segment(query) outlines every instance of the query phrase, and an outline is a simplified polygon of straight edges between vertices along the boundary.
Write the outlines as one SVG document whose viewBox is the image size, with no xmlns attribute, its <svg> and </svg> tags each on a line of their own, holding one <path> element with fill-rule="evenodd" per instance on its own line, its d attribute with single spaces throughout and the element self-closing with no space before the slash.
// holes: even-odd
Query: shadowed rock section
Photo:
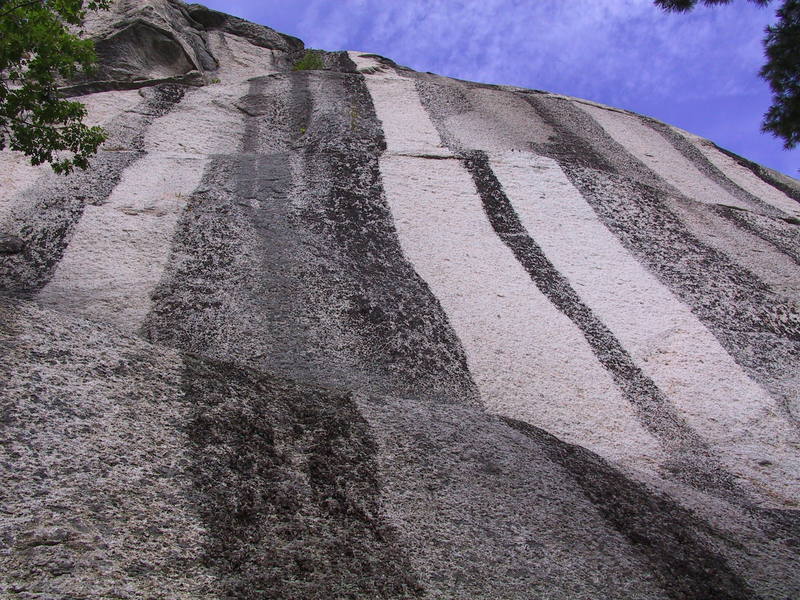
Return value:
<svg viewBox="0 0 800 600">
<path fill-rule="evenodd" d="M 116 0 L 109 11 L 90 12 L 84 26 L 95 41 L 99 67 L 95 73 L 83 76 L 78 80 L 68 82 L 62 91 L 69 96 L 107 90 L 134 89 L 162 82 L 184 83 L 190 85 L 202 85 L 216 80 L 215 73 L 221 64 L 215 54 L 217 42 L 225 43 L 226 36 L 246 40 L 248 44 L 276 52 L 269 57 L 280 62 L 285 69 L 303 53 L 303 44 L 301 40 L 259 25 L 194 4 L 187 5 L 180 0 Z"/>
<path fill-rule="evenodd" d="M 187 427 L 198 513 L 202 516 L 209 533 L 202 562 L 215 570 L 224 596 L 238 599 L 295 598 L 419 598 L 422 591 L 399 548 L 393 546 L 394 533 L 381 516 L 377 501 L 379 481 L 373 439 L 350 394 L 329 390 L 306 388 L 227 364 L 211 363 L 189 356 L 183 374 L 184 397 L 194 410 Z"/>
<path fill-rule="evenodd" d="M 385 477 L 386 508 L 413 565 L 422 576 L 431 597 L 462 598 L 527 598 L 550 594 L 557 598 L 754 598 L 758 597 L 734 571 L 720 550 L 737 561 L 747 559 L 727 532 L 715 530 L 669 499 L 632 480 L 593 454 L 562 442 L 530 425 L 481 414 L 467 407 L 450 407 L 393 399 L 365 399 L 360 402 L 378 440 Z M 648 574 L 643 578 L 636 574 L 642 569 Z"/>
<path fill-rule="evenodd" d="M 542 431 L 522 422 L 507 420 L 508 424 L 541 444 L 548 458 L 568 471 L 606 520 L 640 550 L 652 566 L 654 578 L 669 597 L 677 600 L 683 598 L 754 598 L 754 593 L 741 578 L 732 573 L 725 560 L 711 552 L 702 540 L 707 535 L 714 536 L 719 535 L 667 497 L 653 494 L 643 486 L 631 481 L 592 454 L 579 447 L 567 445 Z"/>
<path fill-rule="evenodd" d="M 100 73 L 63 89 L 87 105 L 89 123 L 105 125 L 111 135 L 87 172 L 59 178 L 9 152 L 0 152 L 0 598 L 15 600 L 114 598 L 166 600 L 386 598 L 473 599 L 784 600 L 800 596 L 800 304 L 800 207 L 797 182 L 747 162 L 691 134 L 629 112 L 545 92 L 471 83 L 412 71 L 374 53 L 316 51 L 322 69 L 293 71 L 305 45 L 271 29 L 180 0 L 115 0 L 109 12 L 91 13 L 84 26 L 98 43 Z"/>
<path fill-rule="evenodd" d="M 173 256 L 146 327 L 151 339 L 255 366 L 308 381 L 392 394 L 418 394 L 438 398 L 475 396 L 463 353 L 437 302 L 401 254 L 378 179 L 377 155 L 383 143 L 370 101 L 359 75 L 352 74 L 301 72 L 254 80 L 238 105 L 246 115 L 242 154 L 213 160 L 200 188 L 193 196 L 178 231 Z M 246 316 L 232 324 L 227 316 L 233 311 Z"/>
<path fill-rule="evenodd" d="M 131 24 L 97 43 L 96 47 L 98 58 L 103 66 L 100 75 L 109 79 L 120 79 L 131 76 L 136 78 L 155 79 L 184 76 L 195 68 L 190 57 L 177 41 L 166 32 L 148 23 L 139 21 Z"/>
<path fill-rule="evenodd" d="M 729 544 L 724 536 L 593 456 L 528 426 L 489 417 L 476 408 L 370 396 L 305 386 L 232 365 L 167 351 L 90 322 L 62 316 L 19 301 L 3 301 L 1 346 L 5 352 L 3 396 L 17 401 L 3 404 L 3 448 L 15 460 L 15 470 L 5 473 L 4 507 L 14 509 L 19 518 L 3 523 L 2 586 L 20 598 L 36 593 L 113 595 L 121 584 L 131 597 L 210 598 L 403 598 L 422 597 L 527 598 L 532 593 L 556 593 L 575 598 L 701 598 L 711 588 L 721 599 L 754 597 L 711 547 Z M 33 480 L 47 509 L 26 504 Z M 657 572 L 656 585 L 641 574 L 643 569 Z M 638 547 L 647 548 L 643 563 Z"/>
</svg>

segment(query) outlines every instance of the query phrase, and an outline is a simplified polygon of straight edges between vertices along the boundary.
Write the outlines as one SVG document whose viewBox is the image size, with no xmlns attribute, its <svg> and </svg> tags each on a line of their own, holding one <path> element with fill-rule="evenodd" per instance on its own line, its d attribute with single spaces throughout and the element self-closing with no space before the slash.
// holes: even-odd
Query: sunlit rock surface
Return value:
<svg viewBox="0 0 800 600">
<path fill-rule="evenodd" d="M 0 594 L 3 598 L 302 599 L 363 598 L 552 599 L 775 599 L 800 598 L 800 188 L 797 182 L 718 148 L 709 141 L 640 115 L 545 92 L 464 82 L 412 71 L 367 52 L 323 53 L 324 70 L 291 71 L 304 51 L 301 41 L 221 13 L 171 0 L 121 1 L 86 23 L 103 62 L 96 76 L 65 87 L 111 135 L 89 170 L 60 178 L 12 153 L 0 153 Z"/>
</svg>

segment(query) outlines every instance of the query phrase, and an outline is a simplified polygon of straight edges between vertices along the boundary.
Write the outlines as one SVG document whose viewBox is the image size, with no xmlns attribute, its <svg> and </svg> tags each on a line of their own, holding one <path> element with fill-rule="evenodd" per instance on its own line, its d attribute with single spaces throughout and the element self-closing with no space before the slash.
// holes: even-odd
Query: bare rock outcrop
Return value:
<svg viewBox="0 0 800 600">
<path fill-rule="evenodd" d="M 216 79 L 213 73 L 220 67 L 212 47 L 216 38 L 228 34 L 262 48 L 274 51 L 273 56 L 286 67 L 303 53 L 303 42 L 295 38 L 279 33 L 265 26 L 259 25 L 194 4 L 187 5 L 178 0 L 121 0 L 113 4 L 111 10 L 91 13 L 82 27 L 94 40 L 100 66 L 95 73 L 85 76 L 85 80 L 65 86 L 64 93 L 71 95 L 114 89 L 130 89 L 168 82 L 192 85 L 203 85 Z"/>
<path fill-rule="evenodd" d="M 640 115 L 547 92 L 466 82 L 413 71 L 371 53 L 319 51 L 322 69 L 292 70 L 305 51 L 302 42 L 262 26 L 178 0 L 121 0 L 86 23 L 102 62 L 97 77 L 65 87 L 110 134 L 88 171 L 58 177 L 10 152 L 0 152 L 0 590 L 1 598 L 296 599 L 365 598 L 777 600 L 800 597 L 800 207 L 797 182 L 722 150 L 709 141 Z"/>
</svg>

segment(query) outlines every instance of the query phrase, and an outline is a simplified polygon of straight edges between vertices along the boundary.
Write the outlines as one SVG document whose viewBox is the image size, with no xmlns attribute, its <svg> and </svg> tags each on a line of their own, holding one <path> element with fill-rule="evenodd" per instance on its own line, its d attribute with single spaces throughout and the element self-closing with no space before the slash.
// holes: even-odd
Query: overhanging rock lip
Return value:
<svg viewBox="0 0 800 600">
<path fill-rule="evenodd" d="M 439 160 L 443 160 L 458 159 L 459 157 L 452 153 L 439 153 L 417 152 L 407 152 L 399 151 L 395 152 L 389 151 L 384 155 L 392 156 Z"/>
<path fill-rule="evenodd" d="M 218 30 L 247 39 L 252 44 L 264 48 L 286 52 L 290 54 L 295 54 L 303 51 L 305 45 L 303 41 L 297 37 L 282 33 L 264 25 L 259 24 L 215 10 L 196 3 L 185 5 L 186 14 L 195 22 L 206 30 Z M 280 44 L 275 41 L 270 41 L 265 33 L 272 33 L 284 43 Z M 258 31 L 263 35 L 258 35 Z"/>
<path fill-rule="evenodd" d="M 201 87 L 206 84 L 200 71 L 193 70 L 183 75 L 164 78 L 125 81 L 121 80 L 100 80 L 59 88 L 59 93 L 65 97 L 73 97 L 108 91 L 121 91 L 134 90 L 164 84 L 174 84 Z"/>
</svg>

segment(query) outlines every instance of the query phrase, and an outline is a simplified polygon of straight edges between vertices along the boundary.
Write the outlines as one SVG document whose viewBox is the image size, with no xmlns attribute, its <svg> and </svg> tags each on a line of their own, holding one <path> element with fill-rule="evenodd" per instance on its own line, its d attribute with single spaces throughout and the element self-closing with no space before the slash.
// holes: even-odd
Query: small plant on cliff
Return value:
<svg viewBox="0 0 800 600">
<path fill-rule="evenodd" d="M 25 153 L 34 165 L 49 162 L 56 173 L 69 173 L 74 167 L 87 168 L 89 158 L 107 137 L 101 127 L 89 127 L 82 122 L 86 115 L 84 104 L 63 100 L 58 91 L 58 77 L 66 78 L 91 70 L 96 60 L 93 43 L 70 32 L 69 26 L 80 26 L 87 11 L 109 8 L 110 0 L 0 0 L 0 150 L 7 148 Z"/>
<path fill-rule="evenodd" d="M 312 50 L 307 50 L 304 56 L 293 64 L 292 70 L 296 71 L 301 70 L 320 70 L 324 68 L 324 64 L 321 56 L 319 52 Z"/>
</svg>

